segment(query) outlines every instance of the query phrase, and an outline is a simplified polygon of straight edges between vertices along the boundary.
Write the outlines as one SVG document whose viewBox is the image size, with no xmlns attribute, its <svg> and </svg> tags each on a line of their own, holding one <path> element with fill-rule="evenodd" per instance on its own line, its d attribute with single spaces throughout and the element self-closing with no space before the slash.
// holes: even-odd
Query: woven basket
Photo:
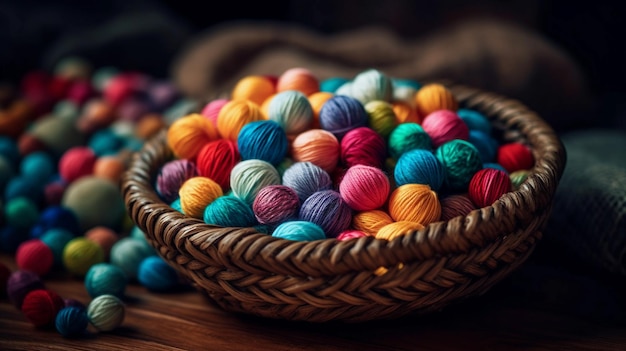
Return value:
<svg viewBox="0 0 626 351">
<path fill-rule="evenodd" d="M 252 228 L 228 228 L 213 226 L 185 216 L 169 207 L 157 194 L 153 185 L 160 167 L 174 157 L 166 143 L 165 130 L 144 145 L 143 149 L 136 154 L 123 180 L 123 193 L 129 214 L 138 227 L 144 231 L 149 242 L 167 262 L 190 280 L 196 288 L 207 295 L 225 310 L 271 318 L 316 322 L 335 321 L 354 322 L 396 318 L 410 314 L 420 314 L 438 310 L 467 298 L 483 294 L 526 260 L 539 240 L 551 210 L 554 195 L 565 165 L 565 151 L 561 142 L 549 125 L 519 102 L 464 86 L 449 86 L 462 107 L 481 111 L 491 120 L 498 137 L 505 141 L 522 141 L 531 146 L 536 162 L 527 179 L 518 190 L 504 195 L 492 205 L 473 211 L 465 217 L 460 216 L 445 222 L 437 222 L 389 241 L 366 237 L 345 241 L 331 239 L 309 242 L 288 241 L 257 232 Z M 385 274 L 380 274 L 380 267 L 388 268 Z"/>
</svg>

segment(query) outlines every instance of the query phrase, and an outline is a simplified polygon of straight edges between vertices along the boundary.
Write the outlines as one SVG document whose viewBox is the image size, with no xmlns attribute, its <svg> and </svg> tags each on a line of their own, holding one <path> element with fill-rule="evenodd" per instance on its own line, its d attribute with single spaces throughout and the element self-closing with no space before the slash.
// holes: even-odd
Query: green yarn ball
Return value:
<svg viewBox="0 0 626 351">
<path fill-rule="evenodd" d="M 128 280 L 126 275 L 122 270 L 122 269 L 112 264 L 103 262 L 93 265 L 87 272 L 84 282 L 86 290 L 92 298 L 102 295 L 110 294 L 122 298 L 124 295 Z"/>
<path fill-rule="evenodd" d="M 467 191 L 470 182 L 474 174 L 483 168 L 483 163 L 477 148 L 469 142 L 464 140 L 456 139 L 440 145 L 436 150 L 435 155 L 444 166 L 446 170 L 446 178 L 444 184 L 450 190 L 456 192 L 463 192 Z"/>
<path fill-rule="evenodd" d="M 388 144 L 390 154 L 393 159 L 398 160 L 401 155 L 406 152 L 415 149 L 432 150 L 432 142 L 430 137 L 420 125 L 416 123 L 408 122 L 410 123 L 402 123 L 396 126 L 390 134 Z"/>
<path fill-rule="evenodd" d="M 144 259 L 155 254 L 155 251 L 144 242 L 140 240 L 130 237 L 122 238 L 112 246 L 110 253 L 110 263 L 120 268 L 125 273 L 129 280 L 135 280 L 137 277 L 138 270 L 141 263 Z"/>
<path fill-rule="evenodd" d="M 39 215 L 39 211 L 37 205 L 29 199 L 25 197 L 17 197 L 7 201 L 4 207 L 4 214 L 7 224 L 17 229 L 26 230 L 33 226 L 37 222 Z"/>
<path fill-rule="evenodd" d="M 225 227 L 250 227 L 258 224 L 254 213 L 251 207 L 247 203 L 235 196 L 230 195 L 228 196 L 222 196 L 218 198 L 206 207 L 203 218 L 205 223 Z"/>
<path fill-rule="evenodd" d="M 83 237 L 77 237 L 68 242 L 63 251 L 63 264 L 67 271 L 77 276 L 84 276 L 93 265 L 104 262 L 104 257 L 105 257 L 103 249 L 96 243 Z"/>
<path fill-rule="evenodd" d="M 368 122 L 369 126 L 385 139 L 389 137 L 390 133 L 394 130 L 397 125 L 396 116 L 391 104 L 385 101 L 374 100 L 367 103 L 364 107 L 368 117 Z"/>
<path fill-rule="evenodd" d="M 122 324 L 125 317 L 125 305 L 118 297 L 108 294 L 98 296 L 91 301 L 87 307 L 87 315 L 90 323 L 96 330 L 104 332 L 111 331 L 117 328 Z"/>
</svg>

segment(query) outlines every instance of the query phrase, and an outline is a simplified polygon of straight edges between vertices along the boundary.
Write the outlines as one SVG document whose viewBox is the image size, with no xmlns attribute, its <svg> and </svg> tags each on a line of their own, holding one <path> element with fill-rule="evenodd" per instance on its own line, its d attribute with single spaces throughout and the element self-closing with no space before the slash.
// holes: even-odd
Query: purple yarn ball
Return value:
<svg viewBox="0 0 626 351">
<path fill-rule="evenodd" d="M 20 308 L 26 295 L 30 292 L 37 289 L 44 289 L 44 285 L 39 276 L 33 272 L 25 270 L 17 270 L 11 274 L 7 282 L 7 295 L 9 299 L 16 307 Z"/>
<path fill-rule="evenodd" d="M 262 224 L 278 224 L 292 218 L 296 217 L 299 209 L 300 202 L 297 193 L 290 187 L 283 185 L 271 185 L 263 188 L 259 191 L 253 203 L 253 209 L 256 219 Z"/>
<path fill-rule="evenodd" d="M 331 189 L 333 185 L 332 179 L 328 173 L 320 167 L 310 162 L 296 162 L 287 168 L 283 174 L 282 179 L 283 185 L 290 187 L 297 193 L 301 203 L 305 201 L 309 196 L 318 191 Z"/>
<path fill-rule="evenodd" d="M 192 161 L 185 159 L 177 159 L 168 162 L 162 167 L 156 181 L 156 189 L 159 194 L 166 203 L 170 203 L 177 199 L 179 196 L 178 192 L 182 184 L 187 180 L 198 175 L 198 171 L 196 165 Z"/>
<path fill-rule="evenodd" d="M 305 200 L 300 209 L 299 214 L 299 219 L 317 224 L 323 229 L 327 237 L 335 238 L 350 226 L 352 218 L 352 210 L 341 197 L 340 193 L 334 190 L 323 190 L 313 194 Z"/>
<path fill-rule="evenodd" d="M 367 126 L 368 120 L 367 113 L 359 100 L 348 96 L 338 95 L 326 101 L 319 113 L 319 120 L 321 128 L 332 133 L 340 140 L 346 133 L 355 128 Z"/>
</svg>

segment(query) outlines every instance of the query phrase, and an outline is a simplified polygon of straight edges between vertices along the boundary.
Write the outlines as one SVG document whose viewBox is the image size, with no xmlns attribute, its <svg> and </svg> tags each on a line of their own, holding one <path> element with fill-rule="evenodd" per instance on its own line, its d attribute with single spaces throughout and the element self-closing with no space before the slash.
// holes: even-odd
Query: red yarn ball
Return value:
<svg viewBox="0 0 626 351">
<path fill-rule="evenodd" d="M 358 127 L 347 132 L 342 139 L 340 143 L 341 149 L 341 160 L 346 167 L 350 167 L 359 164 L 382 168 L 387 155 L 387 150 L 386 143 L 383 137 L 371 128 L 367 127 Z"/>
<path fill-rule="evenodd" d="M 51 290 L 43 289 L 38 289 L 28 293 L 24 299 L 21 309 L 26 318 L 33 324 L 38 327 L 42 327 L 52 325 L 54 322 L 57 314 L 65 305 L 64 300 L 57 294 Z"/>
<path fill-rule="evenodd" d="M 300 204 L 298 196 L 295 190 L 287 186 L 281 185 L 269 185 L 260 190 L 254 200 L 252 208 L 256 218 L 262 224 L 278 224 L 288 219 L 297 217 Z"/>
<path fill-rule="evenodd" d="M 510 173 L 520 170 L 527 170 L 532 168 L 534 164 L 534 157 L 530 149 L 524 144 L 517 142 L 513 142 L 511 143 L 503 144 L 498 148 L 497 155 L 497 162 L 501 165 Z"/>
<path fill-rule="evenodd" d="M 61 157 L 59 161 L 58 170 L 61 177 L 65 182 L 70 183 L 78 179 L 78 178 L 92 174 L 97 157 L 91 148 L 84 146 L 76 146 L 67 150 Z"/>
<path fill-rule="evenodd" d="M 42 241 L 38 239 L 30 239 L 20 244 L 17 249 L 15 259 L 19 269 L 31 271 L 42 277 L 51 270 L 54 262 L 54 256 L 52 250 Z"/>
<path fill-rule="evenodd" d="M 202 147 L 197 156 L 196 165 L 199 175 L 206 177 L 211 179 L 220 185 L 225 192 L 230 188 L 230 173 L 234 167 L 241 159 L 236 142 L 226 139 L 219 139 L 207 143 Z"/>
<path fill-rule="evenodd" d="M 479 208 L 491 205 L 504 194 L 511 191 L 512 185 L 509 175 L 501 170 L 492 168 L 487 168 L 477 171 L 470 181 L 468 195 L 474 204 Z"/>
<path fill-rule="evenodd" d="M 469 140 L 469 129 L 466 123 L 460 118 L 456 112 L 449 110 L 437 110 L 427 115 L 424 119 L 421 126 L 430 137 L 434 148 L 454 139 Z"/>
<path fill-rule="evenodd" d="M 344 241 L 358 238 L 368 236 L 367 234 L 361 231 L 348 229 L 340 233 L 336 238 L 340 241 Z"/>
<path fill-rule="evenodd" d="M 375 167 L 362 165 L 356 165 L 348 168 L 339 185 L 339 191 L 343 200 L 354 210 L 359 211 L 366 211 L 380 208 L 387 202 L 391 188 L 390 182 L 388 176 L 380 169 Z"/>
<path fill-rule="evenodd" d="M 113 77 L 109 80 L 104 88 L 103 95 L 106 100 L 112 105 L 116 106 L 133 95 L 136 90 L 136 86 L 138 85 L 139 75 L 131 73 L 125 73 L 123 74 L 119 74 Z"/>
<path fill-rule="evenodd" d="M 447 221 L 455 217 L 460 216 L 465 216 L 476 208 L 474 204 L 470 198 L 465 194 L 455 194 L 444 197 L 440 200 L 441 206 L 441 215 L 440 219 L 443 221 Z"/>
</svg>

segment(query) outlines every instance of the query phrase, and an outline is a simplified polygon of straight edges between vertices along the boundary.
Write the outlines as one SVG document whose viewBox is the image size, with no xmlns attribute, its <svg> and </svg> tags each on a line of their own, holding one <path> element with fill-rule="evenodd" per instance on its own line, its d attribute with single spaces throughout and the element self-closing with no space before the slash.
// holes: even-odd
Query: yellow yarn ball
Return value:
<svg viewBox="0 0 626 351">
<path fill-rule="evenodd" d="M 199 114 L 194 113 L 182 117 L 176 120 L 169 126 L 167 134 L 167 144 L 176 156 L 180 158 L 191 159 L 195 158 L 202 147 L 207 143 L 219 138 L 218 132 L 209 119 Z"/>
<path fill-rule="evenodd" d="M 67 243 L 64 248 L 62 257 L 64 266 L 69 273 L 83 277 L 91 267 L 95 264 L 104 262 L 105 258 L 105 253 L 101 246 L 95 242 L 83 237 L 76 237 Z"/>
<path fill-rule="evenodd" d="M 240 131 L 245 125 L 251 122 L 265 119 L 258 104 L 248 100 L 231 100 L 222 107 L 218 115 L 217 122 L 217 129 L 223 138 L 236 142 Z"/>
<path fill-rule="evenodd" d="M 393 219 L 385 212 L 381 210 L 371 210 L 360 212 L 354 215 L 352 221 L 352 227 L 357 230 L 359 230 L 371 236 L 375 236 L 381 228 L 391 223 L 393 223 Z"/>
<path fill-rule="evenodd" d="M 413 231 L 417 231 L 423 229 L 425 226 L 417 222 L 405 221 L 397 221 L 389 224 L 381 228 L 376 235 L 376 238 L 380 239 L 391 240 L 399 236 L 405 235 Z"/>
<path fill-rule="evenodd" d="M 276 93 L 275 85 L 266 77 L 260 76 L 248 76 L 239 80 L 236 84 L 231 93 L 231 100 L 249 100 L 259 105 L 260 105 L 270 96 Z"/>
<path fill-rule="evenodd" d="M 458 109 L 458 103 L 456 98 L 448 88 L 440 84 L 433 83 L 424 86 L 420 89 L 419 89 L 415 95 L 416 104 L 420 115 L 422 119 L 426 117 L 429 114 L 435 111 L 445 109 L 455 111 Z"/>
<path fill-rule="evenodd" d="M 195 177 L 191 177 L 182 184 L 179 190 L 180 202 L 181 208 L 184 214 L 191 217 L 202 219 L 204 215 L 205 207 L 224 194 L 220 185 L 208 177 L 197 176 Z"/>
<path fill-rule="evenodd" d="M 421 124 L 421 119 L 417 112 L 416 108 L 412 106 L 405 102 L 400 101 L 396 101 L 392 103 L 392 107 L 396 117 L 397 124 L 406 123 L 416 123 Z"/>
<path fill-rule="evenodd" d="M 319 113 L 326 102 L 335 95 L 329 92 L 317 92 L 312 94 L 308 98 L 309 102 L 313 110 L 314 117 L 312 125 L 314 129 L 320 128 L 319 119 Z"/>
<path fill-rule="evenodd" d="M 364 105 L 364 107 L 368 117 L 369 128 L 371 128 L 384 138 L 387 138 L 389 135 L 397 125 L 396 116 L 391 104 L 385 101 L 377 100 L 373 100 Z"/>
<path fill-rule="evenodd" d="M 389 200 L 389 215 L 396 221 L 407 221 L 416 222 L 425 225 L 439 220 L 441 215 L 441 206 L 436 192 L 431 189 L 429 185 L 411 183 L 403 185 L 395 189 L 392 193 Z"/>
</svg>

